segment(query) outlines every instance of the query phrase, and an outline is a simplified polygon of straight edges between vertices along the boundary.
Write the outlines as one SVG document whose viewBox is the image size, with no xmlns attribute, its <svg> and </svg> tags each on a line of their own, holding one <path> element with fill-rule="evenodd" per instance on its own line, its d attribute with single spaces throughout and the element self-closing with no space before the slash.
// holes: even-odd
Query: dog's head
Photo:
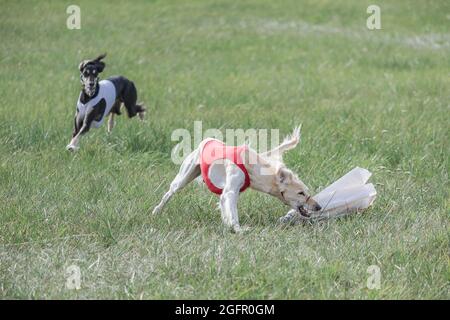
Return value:
<svg viewBox="0 0 450 320">
<path fill-rule="evenodd" d="M 272 150 L 260 155 L 270 163 L 272 168 L 275 168 L 275 177 L 273 181 L 273 188 L 271 193 L 280 199 L 284 203 L 288 205 L 293 209 L 297 211 L 304 216 L 309 216 L 311 211 L 317 211 L 321 210 L 321 206 L 312 198 L 309 190 L 303 182 L 289 169 L 284 165 L 282 157 L 285 152 L 295 148 L 298 144 L 300 140 L 300 127 L 296 127 L 290 136 L 286 137 L 282 144 Z"/>
<path fill-rule="evenodd" d="M 290 170 L 283 166 L 278 169 L 276 175 L 276 182 L 277 189 L 279 193 L 278 195 L 281 201 L 289 206 L 293 209 L 298 211 L 302 215 L 308 217 L 311 211 L 317 211 L 321 210 L 321 206 L 312 198 L 309 190 L 303 182 Z"/>
<path fill-rule="evenodd" d="M 88 96 L 91 97 L 95 94 L 97 86 L 99 79 L 99 74 L 104 70 L 105 64 L 102 60 L 107 54 L 103 54 L 92 60 L 86 60 L 82 61 L 79 65 L 80 79 L 83 89 Z"/>
</svg>

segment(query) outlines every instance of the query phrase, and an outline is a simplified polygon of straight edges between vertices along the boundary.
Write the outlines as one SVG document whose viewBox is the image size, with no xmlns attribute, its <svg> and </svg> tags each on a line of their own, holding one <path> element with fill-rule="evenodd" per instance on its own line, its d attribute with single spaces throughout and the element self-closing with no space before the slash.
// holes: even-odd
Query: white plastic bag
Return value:
<svg viewBox="0 0 450 320">
<path fill-rule="evenodd" d="M 312 212 L 309 218 L 301 216 L 292 210 L 285 216 L 280 219 L 281 222 L 290 222 L 296 217 L 303 219 L 311 219 L 318 220 L 337 217 L 351 213 L 361 211 L 367 208 L 372 204 L 376 197 L 376 191 L 372 183 L 366 184 L 371 175 L 369 171 L 362 168 L 356 167 L 345 175 L 313 197 L 320 205 L 323 209 L 319 212 Z"/>
</svg>

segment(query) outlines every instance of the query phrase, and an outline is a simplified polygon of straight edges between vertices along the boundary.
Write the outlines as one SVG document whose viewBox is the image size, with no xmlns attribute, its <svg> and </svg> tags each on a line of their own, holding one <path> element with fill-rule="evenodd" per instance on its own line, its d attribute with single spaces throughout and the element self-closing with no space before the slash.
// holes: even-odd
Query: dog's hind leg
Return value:
<svg viewBox="0 0 450 320">
<path fill-rule="evenodd" d="M 109 116 L 107 129 L 110 134 L 115 124 L 114 118 L 116 114 L 118 115 L 122 114 L 120 112 L 121 101 L 117 99 L 111 109 Z"/>
<path fill-rule="evenodd" d="M 127 80 L 126 84 L 122 93 L 122 99 L 123 101 L 129 117 L 130 118 L 134 117 L 137 113 L 141 120 L 143 120 L 145 115 L 146 109 L 143 105 L 137 103 L 137 91 L 135 86 L 133 82 L 128 80 Z"/>
<path fill-rule="evenodd" d="M 200 152 L 200 148 L 198 148 L 188 155 L 181 165 L 180 169 L 178 173 L 174 179 L 171 184 L 168 192 L 166 192 L 161 201 L 153 210 L 153 214 L 159 213 L 174 194 L 196 178 L 201 174 L 199 162 Z"/>
<path fill-rule="evenodd" d="M 109 134 L 110 132 L 111 134 L 111 132 L 113 128 L 115 123 L 114 120 L 114 115 L 115 115 L 114 113 L 110 113 L 109 116 L 107 129 Z"/>
</svg>

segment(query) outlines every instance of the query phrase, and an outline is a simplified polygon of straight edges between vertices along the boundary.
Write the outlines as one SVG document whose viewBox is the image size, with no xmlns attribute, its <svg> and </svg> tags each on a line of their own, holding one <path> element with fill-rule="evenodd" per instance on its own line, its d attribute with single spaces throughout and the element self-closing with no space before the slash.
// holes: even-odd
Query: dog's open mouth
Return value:
<svg viewBox="0 0 450 320">
<path fill-rule="evenodd" d="M 310 213 L 303 207 L 305 206 L 299 206 L 298 209 L 299 213 L 304 217 L 308 218 L 310 217 Z"/>
</svg>

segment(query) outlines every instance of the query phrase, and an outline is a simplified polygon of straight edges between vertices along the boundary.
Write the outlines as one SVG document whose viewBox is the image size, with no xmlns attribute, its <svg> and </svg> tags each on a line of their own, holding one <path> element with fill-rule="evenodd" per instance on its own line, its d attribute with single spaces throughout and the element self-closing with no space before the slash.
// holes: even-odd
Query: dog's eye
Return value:
<svg viewBox="0 0 450 320">
<path fill-rule="evenodd" d="M 302 190 L 302 192 L 299 192 L 298 195 L 305 196 L 305 194 Z"/>
</svg>

